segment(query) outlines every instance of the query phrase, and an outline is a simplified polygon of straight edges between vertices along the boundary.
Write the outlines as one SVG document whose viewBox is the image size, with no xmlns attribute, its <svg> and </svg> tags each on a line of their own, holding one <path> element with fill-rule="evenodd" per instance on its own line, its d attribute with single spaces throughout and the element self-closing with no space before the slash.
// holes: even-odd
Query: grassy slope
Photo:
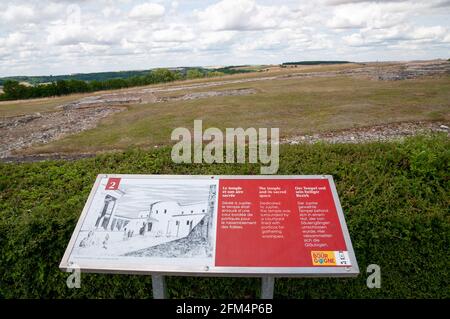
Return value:
<svg viewBox="0 0 450 319">
<path fill-rule="evenodd" d="M 227 127 L 279 127 L 281 135 L 285 136 L 392 122 L 424 120 L 450 120 L 450 77 L 430 78 L 401 81 L 377 81 L 344 77 L 327 78 L 291 79 L 243 83 L 205 89 L 200 89 L 172 92 L 176 96 L 193 91 L 219 90 L 241 88 L 254 88 L 259 92 L 253 95 L 216 97 L 194 100 L 131 106 L 128 111 L 119 113 L 102 121 L 97 128 L 28 150 L 27 153 L 79 152 L 90 152 L 121 149 L 138 146 L 145 147 L 170 143 L 170 132 L 177 127 L 192 127 L 194 119 L 203 119 L 205 127 L 215 126 L 223 129 Z"/>
<path fill-rule="evenodd" d="M 279 174 L 330 174 L 334 176 L 362 275 L 355 279 L 279 279 L 276 283 L 275 298 L 377 298 L 381 297 L 400 298 L 450 298 L 450 279 L 448 267 L 448 248 L 450 244 L 449 189 L 450 183 L 449 176 L 450 142 L 446 136 L 431 138 L 415 138 L 403 143 L 377 143 L 357 145 L 312 145 L 282 146 Z M 112 275 L 83 274 L 81 289 L 68 289 L 65 285 L 67 275 L 57 268 L 97 173 L 186 174 L 259 174 L 258 165 L 176 165 L 170 161 L 170 147 L 150 152 L 131 151 L 71 162 L 53 161 L 29 164 L 0 164 L 0 297 L 35 297 L 147 298 L 151 296 L 151 277 Z M 187 278 L 171 277 L 168 281 L 170 297 L 229 297 L 242 298 L 259 296 L 259 279 L 205 278 Z M 381 266 L 382 289 L 367 289 L 365 267 L 374 263 Z"/>
</svg>

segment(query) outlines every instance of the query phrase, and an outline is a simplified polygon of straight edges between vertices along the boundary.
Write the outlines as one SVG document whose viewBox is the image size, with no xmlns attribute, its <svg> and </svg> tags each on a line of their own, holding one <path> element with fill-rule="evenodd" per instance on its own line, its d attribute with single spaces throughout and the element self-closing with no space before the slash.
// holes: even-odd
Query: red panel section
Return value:
<svg viewBox="0 0 450 319">
<path fill-rule="evenodd" d="M 313 267 L 311 251 L 347 251 L 328 179 L 299 179 L 295 180 L 281 179 L 220 179 L 219 184 L 219 194 L 215 266 L 246 267 Z"/>
<path fill-rule="evenodd" d="M 109 178 L 105 188 L 105 190 L 117 190 L 119 186 L 121 179 L 122 178 Z"/>
</svg>

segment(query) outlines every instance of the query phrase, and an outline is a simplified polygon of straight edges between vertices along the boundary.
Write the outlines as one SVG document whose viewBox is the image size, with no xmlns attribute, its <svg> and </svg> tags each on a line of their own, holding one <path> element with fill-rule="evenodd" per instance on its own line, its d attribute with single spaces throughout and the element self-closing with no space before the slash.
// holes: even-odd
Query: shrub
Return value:
<svg viewBox="0 0 450 319">
<path fill-rule="evenodd" d="M 448 249 L 450 242 L 450 225 L 448 204 L 450 143 L 447 136 L 436 136 L 431 138 L 418 137 L 402 143 L 376 143 L 357 145 L 283 145 L 281 149 L 279 174 L 330 174 L 334 176 L 361 272 L 360 277 L 349 279 L 330 278 L 292 279 L 276 279 L 275 298 L 450 298 L 450 287 L 448 265 Z M 146 298 L 151 297 L 151 276 L 96 274 L 82 274 L 81 289 L 67 289 L 66 283 L 67 274 L 60 271 L 58 266 L 97 174 L 103 173 L 158 174 L 258 174 L 259 166 L 255 164 L 178 165 L 171 162 L 169 147 L 152 151 L 129 151 L 70 162 L 60 161 L 20 164 L 0 164 L 0 297 L 11 298 Z M 176 298 L 185 297 L 226 297 L 245 298 L 258 296 L 260 280 L 253 278 L 220 278 L 168 277 L 169 296 Z M 365 268 L 370 264 L 378 264 L 381 268 L 382 281 L 381 289 L 367 289 Z"/>
</svg>

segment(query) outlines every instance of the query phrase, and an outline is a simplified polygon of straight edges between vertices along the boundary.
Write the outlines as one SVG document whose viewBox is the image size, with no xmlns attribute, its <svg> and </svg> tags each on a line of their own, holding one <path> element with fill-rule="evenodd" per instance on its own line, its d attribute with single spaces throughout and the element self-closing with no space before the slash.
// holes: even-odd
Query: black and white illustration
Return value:
<svg viewBox="0 0 450 319">
<path fill-rule="evenodd" d="M 169 262 L 175 258 L 179 259 L 188 259 L 191 264 L 197 260 L 202 264 L 210 264 L 214 256 L 215 224 L 217 192 L 217 182 L 213 180 L 153 179 L 133 179 L 121 178 L 118 189 L 108 190 L 106 186 L 108 178 L 102 179 L 84 220 L 75 242 L 71 255 L 71 260 L 75 262 L 80 259 L 102 259 L 132 260 L 136 262 L 142 262 L 148 258 Z"/>
</svg>

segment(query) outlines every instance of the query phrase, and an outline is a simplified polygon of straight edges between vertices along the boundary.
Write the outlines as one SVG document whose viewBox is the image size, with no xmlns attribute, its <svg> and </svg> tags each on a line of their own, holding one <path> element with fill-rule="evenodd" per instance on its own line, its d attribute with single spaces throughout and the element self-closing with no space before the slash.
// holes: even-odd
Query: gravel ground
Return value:
<svg viewBox="0 0 450 319">
<path fill-rule="evenodd" d="M 313 144 L 318 142 L 333 143 L 361 143 L 375 141 L 387 141 L 400 140 L 403 138 L 413 136 L 419 134 L 430 134 L 439 132 L 446 133 L 450 138 L 450 123 L 436 122 L 404 122 L 400 123 L 396 123 L 351 129 L 323 133 L 310 135 L 302 135 L 286 138 L 280 141 L 281 144 L 289 144 L 293 145 L 302 143 Z M 9 163 L 34 162 L 49 160 L 74 160 L 96 156 L 93 154 L 38 154 L 25 156 L 17 155 L 12 155 L 0 157 L 0 161 Z"/>
<path fill-rule="evenodd" d="M 319 142 L 334 143 L 360 143 L 374 141 L 386 141 L 402 139 L 402 138 L 419 134 L 427 134 L 439 132 L 444 132 L 450 137 L 449 123 L 435 122 L 402 122 L 400 123 L 395 123 L 350 129 L 343 130 L 310 135 L 302 135 L 291 137 L 281 140 L 281 143 L 288 144 L 295 144 L 306 143 L 311 144 Z"/>
<path fill-rule="evenodd" d="M 82 131 L 94 128 L 101 119 L 118 112 L 124 110 L 124 108 L 114 107 L 98 107 L 94 108 L 87 108 L 44 113 L 37 113 L 21 116 L 4 118 L 0 119 L 0 158 L 10 157 L 13 151 L 23 149 L 29 147 L 34 144 L 41 143 L 45 144 L 51 141 L 59 139 L 70 134 L 74 134 Z"/>
</svg>

